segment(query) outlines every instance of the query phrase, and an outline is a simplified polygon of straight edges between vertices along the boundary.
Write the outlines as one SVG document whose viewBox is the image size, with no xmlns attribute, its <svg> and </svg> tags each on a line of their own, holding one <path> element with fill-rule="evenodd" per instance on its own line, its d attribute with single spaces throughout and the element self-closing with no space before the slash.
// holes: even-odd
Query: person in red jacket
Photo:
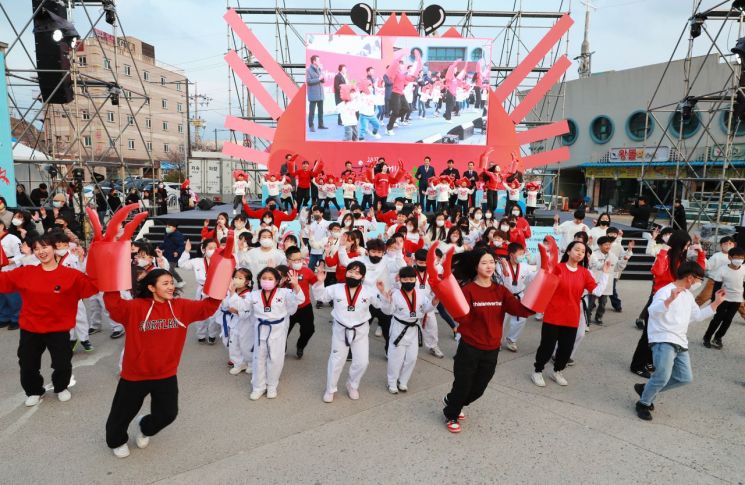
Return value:
<svg viewBox="0 0 745 485">
<path fill-rule="evenodd" d="M 77 270 L 60 264 L 61 258 L 55 255 L 55 238 L 48 233 L 28 242 L 34 254 L 41 264 L 21 267 L 14 270 L 0 273 L 0 293 L 18 292 L 23 300 L 19 315 L 20 337 L 18 352 L 21 385 L 27 396 L 25 406 L 35 406 L 41 401 L 45 391 L 40 371 L 42 355 L 47 348 L 51 357 L 52 382 L 59 401 L 66 402 L 72 397 L 68 389 L 72 374 L 72 360 L 73 351 L 69 340 L 70 330 L 76 326 L 76 315 L 79 301 L 97 294 L 99 290 L 87 275 Z"/>
<path fill-rule="evenodd" d="M 205 219 L 201 232 L 201 240 L 212 239 L 219 241 L 226 237 L 229 229 L 229 216 L 225 211 L 218 214 L 216 220 L 216 224 L 213 230 L 209 228 L 209 219 Z"/>
<path fill-rule="evenodd" d="M 106 442 L 117 457 L 124 458 L 129 455 L 127 428 L 139 411 L 146 396 L 151 396 L 151 413 L 137 419 L 136 445 L 144 449 L 149 443 L 149 439 L 175 420 L 178 410 L 178 395 L 177 372 L 189 324 L 207 319 L 215 313 L 222 301 L 212 298 L 196 301 L 175 297 L 175 287 L 172 275 L 167 270 L 157 269 L 147 274 L 139 283 L 136 297 L 132 300 L 123 300 L 118 292 L 105 292 L 104 301 L 112 319 L 123 324 L 127 331 L 120 378 L 106 424 Z"/>
<path fill-rule="evenodd" d="M 657 255 L 651 271 L 653 278 L 653 285 L 651 294 L 642 312 L 645 317 L 643 331 L 633 356 L 630 368 L 631 372 L 645 378 L 651 377 L 653 359 L 651 350 L 648 343 L 647 326 L 648 315 L 647 310 L 656 292 L 660 289 L 677 280 L 677 268 L 688 259 L 688 252 L 690 248 L 696 251 L 696 261 L 702 268 L 706 269 L 706 256 L 700 244 L 692 245 L 691 236 L 685 231 L 674 231 L 670 236 L 667 242 L 667 248 L 663 248 Z"/>
<path fill-rule="evenodd" d="M 298 207 L 297 202 L 293 202 L 293 209 L 289 214 L 284 212 L 277 208 L 277 201 L 273 198 L 267 198 L 266 202 L 266 206 L 258 209 L 250 209 L 244 201 L 244 211 L 249 218 L 257 219 L 261 220 L 263 216 L 266 212 L 271 212 L 273 219 L 273 226 L 274 224 L 278 229 L 283 221 L 293 221 L 297 217 Z"/>
<path fill-rule="evenodd" d="M 416 82 L 423 66 L 420 49 L 413 49 L 416 65 L 411 73 L 411 66 L 404 66 L 403 61 L 404 56 L 409 55 L 410 51 L 406 49 L 402 49 L 395 54 L 386 72 L 386 73 L 392 84 L 392 89 L 389 103 L 390 111 L 390 115 L 386 133 L 389 137 L 396 134 L 393 130 L 395 121 L 399 118 L 403 124 L 406 114 L 410 112 L 410 107 L 403 94 L 406 84 L 410 82 Z"/>
<path fill-rule="evenodd" d="M 297 203 L 296 207 L 302 207 L 307 203 L 311 202 L 310 192 L 311 184 L 311 179 L 318 176 L 323 171 L 323 161 L 321 160 L 314 164 L 312 170 L 308 161 L 304 159 L 299 170 L 297 167 L 297 155 L 293 155 L 288 161 L 288 174 L 296 179 L 297 185 L 297 193 L 295 199 Z"/>
<path fill-rule="evenodd" d="M 375 190 L 374 206 L 378 208 L 378 201 L 382 201 L 385 207 L 390 190 L 390 187 L 398 183 L 406 173 L 403 167 L 403 163 L 400 159 L 398 162 L 398 169 L 395 174 L 391 174 L 388 165 L 382 165 L 382 171 L 371 177 Z"/>
<path fill-rule="evenodd" d="M 302 290 L 305 296 L 305 300 L 299 305 L 297 310 L 290 318 L 288 333 L 288 337 L 295 325 L 298 324 L 300 334 L 296 346 L 296 355 L 299 360 L 304 356 L 304 350 L 315 331 L 313 307 L 310 295 L 310 285 L 315 284 L 317 280 L 316 274 L 306 266 L 300 249 L 295 245 L 286 249 L 285 253 L 288 265 L 290 270 L 294 271 L 297 276 L 298 284 Z"/>
<path fill-rule="evenodd" d="M 460 255 L 458 263 L 453 269 L 453 273 L 459 281 L 468 281 L 461 289 L 469 308 L 468 314 L 458 320 L 458 331 L 461 336 L 454 360 L 453 369 L 454 379 L 451 390 L 443 399 L 445 405 L 443 412 L 447 420 L 447 429 L 451 432 L 456 433 L 461 431 L 460 420 L 466 419 L 461 408 L 469 405 L 481 397 L 494 374 L 501 343 L 503 322 L 505 313 L 526 317 L 534 313 L 525 307 L 503 286 L 492 280 L 497 264 L 494 254 L 485 248 L 481 247 Z"/>
</svg>

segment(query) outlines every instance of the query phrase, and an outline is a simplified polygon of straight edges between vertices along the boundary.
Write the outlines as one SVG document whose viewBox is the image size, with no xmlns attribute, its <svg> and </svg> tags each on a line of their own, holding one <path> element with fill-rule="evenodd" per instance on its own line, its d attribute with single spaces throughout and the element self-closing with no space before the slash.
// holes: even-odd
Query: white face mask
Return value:
<svg viewBox="0 0 745 485">
<path fill-rule="evenodd" d="M 508 232 L 510 228 L 508 225 L 500 225 L 500 230 L 504 232 Z"/>
<path fill-rule="evenodd" d="M 395 207 L 396 211 L 401 212 L 399 211 L 403 210 L 403 206 L 401 205 L 396 205 Z"/>
<path fill-rule="evenodd" d="M 14 218 L 13 220 L 12 218 L 12 224 L 17 227 L 22 225 L 23 223 L 23 219 L 18 219 Z"/>
<path fill-rule="evenodd" d="M 267 218 L 262 221 L 266 224 L 270 224 L 272 223 L 272 219 Z"/>
<path fill-rule="evenodd" d="M 290 265 L 293 270 L 298 271 L 302 269 L 303 265 L 303 263 L 301 262 L 294 262 Z"/>
<path fill-rule="evenodd" d="M 332 237 L 338 239 L 340 236 L 340 232 L 336 231 L 335 231 L 331 233 Z"/>
<path fill-rule="evenodd" d="M 146 259 L 142 258 L 138 258 L 137 263 L 138 266 L 142 268 L 145 268 L 149 266 L 150 264 L 150 262 Z"/>
<path fill-rule="evenodd" d="M 170 233 L 168 234 L 175 232 L 175 228 L 170 226 L 168 227 L 166 227 L 166 233 Z"/>
<path fill-rule="evenodd" d="M 663 236 L 662 237 L 662 241 L 666 244 L 668 241 L 670 237 L 670 236 L 671 235 L 667 234 Z"/>
<path fill-rule="evenodd" d="M 503 245 L 503 241 L 499 240 L 501 241 L 494 241 L 494 246 L 497 247 L 501 247 Z"/>
<path fill-rule="evenodd" d="M 732 259 L 731 262 L 732 265 L 736 267 L 740 267 L 743 263 L 744 260 L 742 259 Z"/>
<path fill-rule="evenodd" d="M 482 214 L 475 214 L 474 216 L 474 220 L 479 221 L 482 219 Z"/>
<path fill-rule="evenodd" d="M 265 238 L 260 240 L 260 245 L 265 248 L 269 248 L 270 247 L 274 244 L 273 240 L 268 238 Z"/>
<path fill-rule="evenodd" d="M 512 215 L 517 216 L 515 217 L 520 216 L 520 211 L 512 211 Z"/>
<path fill-rule="evenodd" d="M 60 256 L 60 257 L 65 256 L 68 252 L 68 250 L 66 249 L 55 249 L 54 251 L 55 255 Z"/>
<path fill-rule="evenodd" d="M 696 281 L 696 283 L 692 284 L 690 288 L 688 289 L 692 292 L 694 292 L 696 291 L 702 286 L 702 282 L 700 281 Z"/>
<path fill-rule="evenodd" d="M 441 220 L 437 220 L 436 222 L 436 226 L 439 227 L 443 227 L 445 223 L 445 221 Z"/>
<path fill-rule="evenodd" d="M 205 252 L 205 256 L 209 258 L 213 256 L 215 251 L 214 249 L 207 249 Z"/>
</svg>

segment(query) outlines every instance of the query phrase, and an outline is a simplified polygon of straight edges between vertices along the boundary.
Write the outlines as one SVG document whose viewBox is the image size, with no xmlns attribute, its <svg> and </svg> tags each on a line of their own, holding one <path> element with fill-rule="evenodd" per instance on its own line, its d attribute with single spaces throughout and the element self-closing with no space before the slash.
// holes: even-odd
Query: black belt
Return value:
<svg viewBox="0 0 745 485">
<path fill-rule="evenodd" d="M 394 316 L 393 318 L 400 323 L 404 325 L 404 328 L 397 338 L 393 342 L 396 347 L 404 336 L 408 330 L 408 329 L 412 327 L 416 327 L 418 331 L 418 346 L 422 348 L 422 331 L 421 327 L 418 323 L 418 321 L 410 322 L 404 321 Z"/>
<path fill-rule="evenodd" d="M 344 332 L 345 344 L 348 347 L 350 347 L 350 342 L 348 339 L 347 332 L 352 331 L 353 335 L 352 341 L 354 341 L 356 337 L 357 330 L 356 329 L 368 323 L 367 321 L 361 323 L 352 327 L 348 327 L 344 325 L 338 321 L 335 320 L 335 322 L 344 328 Z"/>
</svg>

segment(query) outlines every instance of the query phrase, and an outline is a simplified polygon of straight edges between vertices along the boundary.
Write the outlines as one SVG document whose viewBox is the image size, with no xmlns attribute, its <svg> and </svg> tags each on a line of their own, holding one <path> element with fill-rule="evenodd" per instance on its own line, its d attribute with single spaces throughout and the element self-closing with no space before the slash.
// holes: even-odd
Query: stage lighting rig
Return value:
<svg viewBox="0 0 745 485">
<path fill-rule="evenodd" d="M 693 16 L 690 20 L 690 34 L 691 38 L 696 38 L 700 36 L 702 32 L 702 26 L 704 22 L 707 18 L 705 15 L 699 13 Z"/>
</svg>

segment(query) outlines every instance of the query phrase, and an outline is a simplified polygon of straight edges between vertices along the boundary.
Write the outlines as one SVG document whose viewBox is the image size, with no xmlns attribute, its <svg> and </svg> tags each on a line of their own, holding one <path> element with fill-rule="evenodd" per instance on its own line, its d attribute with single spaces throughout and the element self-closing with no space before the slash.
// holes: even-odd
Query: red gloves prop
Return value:
<svg viewBox="0 0 745 485">
<path fill-rule="evenodd" d="M 233 253 L 234 237 L 233 230 L 229 230 L 225 246 L 220 250 L 215 252 L 210 261 L 203 292 L 208 297 L 221 300 L 225 298 L 229 287 L 236 264 Z"/>
<path fill-rule="evenodd" d="M 427 255 L 427 272 L 430 285 L 435 295 L 444 306 L 453 319 L 457 320 L 468 314 L 470 310 L 467 302 L 456 279 L 452 274 L 451 269 L 452 256 L 455 248 L 451 247 L 444 257 L 443 264 L 443 273 L 442 277 L 439 276 L 435 267 L 435 251 L 440 242 L 436 240 L 431 247 Z"/>
<path fill-rule="evenodd" d="M 131 239 L 140 223 L 149 216 L 147 212 L 138 213 L 130 222 L 125 225 L 121 235 L 118 234 L 124 221 L 131 212 L 138 208 L 138 204 L 134 203 L 123 207 L 113 214 L 109 222 L 105 236 L 103 235 L 100 221 L 96 212 L 90 208 L 85 209 L 92 225 L 94 236 L 90 246 L 86 269 L 87 273 L 94 281 L 101 292 L 128 290 L 132 288 L 131 273 L 132 269 L 131 256 Z"/>
<path fill-rule="evenodd" d="M 553 237 L 546 236 L 548 243 L 548 252 L 543 244 L 538 243 L 538 248 L 541 255 L 541 268 L 525 291 L 520 303 L 527 308 L 538 313 L 543 313 L 552 297 L 559 283 L 559 277 L 552 273 L 558 262 L 558 248 Z"/>
</svg>

